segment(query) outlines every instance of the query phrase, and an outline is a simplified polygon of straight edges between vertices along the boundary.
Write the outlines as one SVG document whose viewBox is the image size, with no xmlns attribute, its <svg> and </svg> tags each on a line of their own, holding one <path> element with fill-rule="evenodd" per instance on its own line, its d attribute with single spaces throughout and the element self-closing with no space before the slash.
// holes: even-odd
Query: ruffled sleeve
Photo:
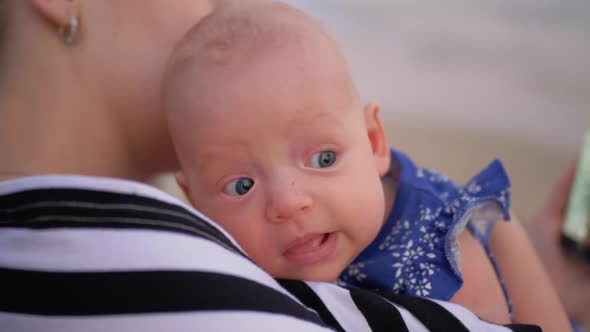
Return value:
<svg viewBox="0 0 590 332">
<path fill-rule="evenodd" d="M 446 208 L 452 218 L 447 235 L 445 237 L 445 254 L 454 272 L 460 279 L 462 285 L 462 277 L 459 269 L 460 263 L 460 252 L 458 242 L 458 235 L 466 228 L 480 241 L 495 268 L 495 263 L 487 247 L 493 227 L 498 220 L 509 221 L 510 193 L 510 181 L 505 169 L 499 160 L 494 160 L 485 168 L 477 174 L 465 185 L 457 188 L 454 198 Z M 501 276 L 497 278 L 502 282 Z"/>
<path fill-rule="evenodd" d="M 506 171 L 501 162 L 496 159 L 489 164 L 486 168 L 476 175 L 464 186 L 458 189 L 458 196 L 456 199 L 460 202 L 454 202 L 454 206 L 460 206 L 453 212 L 457 224 L 462 218 L 468 221 L 470 231 L 481 241 L 487 245 L 491 234 L 491 230 L 496 221 L 501 220 L 510 221 L 509 207 L 510 209 L 510 191 L 511 185 Z"/>
</svg>

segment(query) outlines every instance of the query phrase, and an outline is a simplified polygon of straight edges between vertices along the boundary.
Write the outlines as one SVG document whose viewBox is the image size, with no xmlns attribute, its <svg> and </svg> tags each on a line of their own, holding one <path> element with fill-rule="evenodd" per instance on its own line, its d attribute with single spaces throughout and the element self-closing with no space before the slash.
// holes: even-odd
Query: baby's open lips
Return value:
<svg viewBox="0 0 590 332">
<path fill-rule="evenodd" d="M 329 233 L 316 233 L 312 234 L 308 234 L 294 240 L 290 242 L 285 251 L 285 255 L 290 255 L 304 254 L 310 252 L 312 252 L 322 245 L 325 242 L 329 235 Z"/>
<path fill-rule="evenodd" d="M 336 249 L 337 237 L 337 233 L 333 232 L 329 233 L 317 233 L 305 235 L 290 242 L 283 254 L 286 259 L 292 263 L 300 265 L 305 265 L 318 263 L 332 256 Z"/>
</svg>

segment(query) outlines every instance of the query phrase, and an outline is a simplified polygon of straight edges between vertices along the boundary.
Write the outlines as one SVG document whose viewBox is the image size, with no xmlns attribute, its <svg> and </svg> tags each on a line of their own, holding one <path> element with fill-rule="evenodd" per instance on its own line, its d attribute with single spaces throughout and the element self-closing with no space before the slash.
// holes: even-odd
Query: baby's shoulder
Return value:
<svg viewBox="0 0 590 332">
<path fill-rule="evenodd" d="M 506 170 L 500 160 L 495 159 L 477 173 L 464 185 L 459 184 L 446 175 L 435 170 L 417 165 L 406 155 L 399 151 L 392 149 L 392 161 L 399 170 L 399 177 L 396 200 L 404 197 L 399 196 L 408 195 L 421 196 L 421 202 L 437 204 L 441 203 L 448 208 L 481 199 L 497 198 L 501 202 L 508 202 L 511 184 Z"/>
</svg>

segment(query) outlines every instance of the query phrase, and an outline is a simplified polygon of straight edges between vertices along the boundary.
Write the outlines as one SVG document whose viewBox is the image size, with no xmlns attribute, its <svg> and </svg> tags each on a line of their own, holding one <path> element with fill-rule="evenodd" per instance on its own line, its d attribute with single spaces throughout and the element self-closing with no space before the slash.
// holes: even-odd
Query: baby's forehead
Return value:
<svg viewBox="0 0 590 332">
<path fill-rule="evenodd" d="M 248 66 L 254 61 L 259 61 L 270 56 L 293 57 L 303 52 L 319 54 L 326 50 L 331 50 L 335 54 L 339 52 L 335 44 L 319 24 L 300 11 L 284 4 L 268 1 L 259 1 L 253 0 L 227 3 L 200 21 L 181 39 L 173 53 L 167 71 L 167 80 L 175 80 L 184 76 L 193 79 L 208 79 L 204 73 L 229 67 Z M 232 71 L 239 71 L 243 68 L 237 68 Z"/>
<path fill-rule="evenodd" d="M 255 87 L 270 88 L 267 86 L 286 71 L 281 66 L 286 63 L 291 68 L 298 66 L 306 70 L 290 71 L 291 77 L 304 78 L 310 81 L 325 82 L 330 79 L 330 84 L 326 84 L 342 91 L 349 97 L 355 98 L 356 90 L 348 72 L 347 65 L 335 41 L 330 38 L 321 25 L 298 10 L 283 4 L 267 1 L 244 1 L 224 5 L 193 27 L 181 41 L 174 53 L 164 83 L 164 101 L 168 118 L 176 118 L 170 123 L 181 122 L 177 119 L 187 115 L 183 109 L 191 113 L 191 118 L 203 116 L 202 111 L 214 108 L 209 104 L 220 99 L 236 99 L 236 91 L 241 90 L 246 91 L 255 86 L 247 79 L 266 82 Z"/>
<path fill-rule="evenodd" d="M 277 2 L 253 0 L 227 3 L 196 24 L 178 44 L 171 57 L 163 82 L 163 99 L 173 99 L 188 86 L 203 86 L 213 91 L 211 85 L 224 80 L 231 80 L 246 71 L 254 72 L 261 64 L 265 65 L 277 59 L 295 66 L 296 61 L 302 66 L 308 67 L 311 59 L 315 59 L 333 56 L 340 57 L 339 49 L 319 24 L 298 10 Z M 192 93 L 202 94 L 204 92 L 193 89 Z"/>
<path fill-rule="evenodd" d="M 173 56 L 173 62 L 181 63 L 188 61 L 198 65 L 224 65 L 250 57 L 257 57 L 261 54 L 272 52 L 290 46 L 302 47 L 320 39 L 330 40 L 327 35 L 319 24 L 298 10 L 281 3 L 265 1 L 234 2 L 224 5 L 194 26 L 180 42 Z"/>
</svg>

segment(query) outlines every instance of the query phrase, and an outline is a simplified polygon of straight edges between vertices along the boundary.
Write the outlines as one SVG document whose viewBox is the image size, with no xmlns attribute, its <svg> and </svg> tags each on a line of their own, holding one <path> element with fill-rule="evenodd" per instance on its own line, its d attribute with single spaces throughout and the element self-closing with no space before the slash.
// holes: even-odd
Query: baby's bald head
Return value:
<svg viewBox="0 0 590 332">
<path fill-rule="evenodd" d="M 195 25 L 182 39 L 173 53 L 164 81 L 164 91 L 165 109 L 177 110 L 178 103 L 184 103 L 182 90 L 189 93 L 191 100 L 199 100 L 205 97 L 222 93 L 226 82 L 251 70 L 264 68 L 267 60 L 279 57 L 284 58 L 283 65 L 300 68 L 302 72 L 320 75 L 327 71 L 338 76 L 343 88 L 347 90 L 353 98 L 357 98 L 356 89 L 349 74 L 346 62 L 336 43 L 325 31 L 321 25 L 300 11 L 282 3 L 262 0 L 258 1 L 232 1 L 225 4 Z M 191 107 L 191 112 L 202 111 Z"/>
<path fill-rule="evenodd" d="M 301 12 L 284 4 L 270 1 L 259 0 L 245 2 L 239 1 L 227 2 L 196 25 L 188 32 L 178 45 L 172 57 L 171 66 L 180 69 L 185 66 L 197 65 L 216 66 L 222 66 L 245 62 L 290 46 L 301 47 L 309 46 L 310 42 L 328 43 L 335 47 L 334 43 L 319 24 L 311 19 Z"/>
<path fill-rule="evenodd" d="M 281 3 L 262 1 L 227 2 L 192 28 L 179 43 L 170 61 L 163 85 L 163 100 L 170 131 L 182 165 L 183 155 L 193 153 L 204 142 L 195 135 L 203 135 L 209 139 L 215 123 L 221 123 L 236 116 L 237 112 L 246 112 L 253 122 L 265 112 L 272 108 L 272 116 L 288 117 L 293 114 L 288 112 L 306 110 L 313 113 L 324 108 L 320 105 L 339 105 L 334 108 L 340 111 L 356 109 L 361 120 L 360 103 L 345 60 L 337 44 L 324 30 L 321 25 L 298 10 Z M 285 101 L 282 106 L 268 106 L 272 98 Z M 215 132 L 225 131 L 225 126 L 221 125 Z M 310 101 L 301 106 L 303 100 Z"/>
</svg>

